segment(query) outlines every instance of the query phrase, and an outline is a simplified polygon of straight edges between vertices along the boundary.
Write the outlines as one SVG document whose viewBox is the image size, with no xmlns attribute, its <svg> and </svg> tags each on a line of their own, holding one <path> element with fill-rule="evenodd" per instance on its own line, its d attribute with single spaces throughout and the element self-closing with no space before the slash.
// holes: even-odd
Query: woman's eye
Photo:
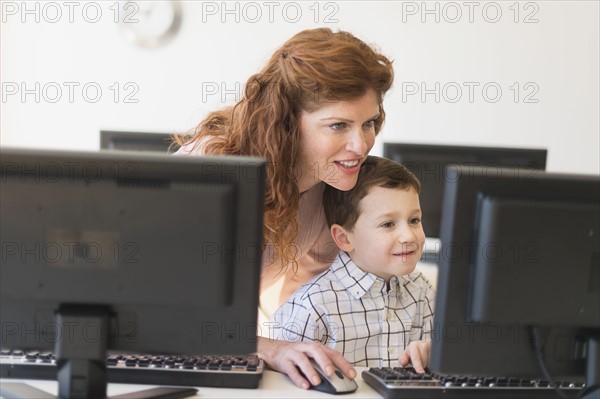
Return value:
<svg viewBox="0 0 600 399">
<path fill-rule="evenodd" d="M 375 120 L 372 120 L 364 123 L 364 127 L 369 129 L 373 128 L 375 124 Z"/>
<path fill-rule="evenodd" d="M 346 123 L 342 122 L 338 123 L 335 123 L 329 126 L 334 130 L 341 130 L 346 127 Z"/>
<path fill-rule="evenodd" d="M 419 218 L 412 218 L 410 221 L 411 224 L 419 224 L 421 221 L 421 219 Z"/>
</svg>

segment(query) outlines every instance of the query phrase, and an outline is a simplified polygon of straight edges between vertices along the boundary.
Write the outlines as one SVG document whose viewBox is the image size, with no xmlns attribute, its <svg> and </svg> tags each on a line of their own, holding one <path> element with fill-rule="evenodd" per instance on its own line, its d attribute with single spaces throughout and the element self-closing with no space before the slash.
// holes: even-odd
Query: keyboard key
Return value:
<svg viewBox="0 0 600 399">
<path fill-rule="evenodd" d="M 182 363 L 182 367 L 185 369 L 193 369 L 196 362 L 196 360 L 192 358 L 188 359 L 187 359 Z"/>
<path fill-rule="evenodd" d="M 127 358 L 126 357 L 125 362 L 126 366 L 131 367 L 133 367 L 137 365 L 138 358 L 132 356 Z"/>
<path fill-rule="evenodd" d="M 109 356 L 106 361 L 107 366 L 112 366 L 117 365 L 118 361 L 119 360 L 117 356 Z"/>
</svg>

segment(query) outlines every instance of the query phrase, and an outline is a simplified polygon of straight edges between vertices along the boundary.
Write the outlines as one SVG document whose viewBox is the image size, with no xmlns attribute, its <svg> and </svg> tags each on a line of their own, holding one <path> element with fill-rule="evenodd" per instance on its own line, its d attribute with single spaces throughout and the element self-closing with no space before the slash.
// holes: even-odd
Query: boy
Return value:
<svg viewBox="0 0 600 399">
<path fill-rule="evenodd" d="M 329 269 L 299 288 L 292 296 L 271 318 L 272 338 L 289 341 L 317 341 L 338 351 L 354 366 L 387 367 L 404 366 L 411 362 L 416 371 L 422 373 L 428 364 L 433 317 L 434 293 L 431 285 L 421 273 L 413 273 L 426 239 L 422 228 L 419 200 L 420 183 L 416 177 L 402 165 L 384 158 L 369 156 L 361 167 L 356 186 L 348 192 L 327 187 L 323 197 L 325 213 L 333 240 L 341 250 Z"/>
</svg>

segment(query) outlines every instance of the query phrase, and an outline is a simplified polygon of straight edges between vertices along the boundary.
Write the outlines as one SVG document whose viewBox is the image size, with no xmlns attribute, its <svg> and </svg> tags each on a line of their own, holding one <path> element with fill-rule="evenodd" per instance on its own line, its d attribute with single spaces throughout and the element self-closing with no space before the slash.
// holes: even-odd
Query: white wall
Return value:
<svg viewBox="0 0 600 399">
<path fill-rule="evenodd" d="M 193 127 L 205 113 L 217 107 L 235 100 L 235 95 L 220 91 L 241 89 L 247 77 L 258 70 L 275 48 L 301 29 L 325 26 L 347 30 L 374 44 L 395 61 L 396 81 L 385 102 L 388 120 L 373 152 L 380 155 L 383 141 L 536 147 L 549 148 L 548 170 L 581 173 L 600 173 L 599 78 L 599 1 L 534 1 L 418 2 L 396 1 L 300 2 L 217 2 L 183 1 L 183 26 L 172 42 L 155 49 L 142 49 L 128 42 L 114 19 L 113 2 L 74 2 L 73 22 L 69 22 L 68 5 L 58 0 L 50 9 L 45 2 L 2 1 L 1 39 L 1 146 L 96 150 L 99 145 L 98 131 L 104 129 L 168 132 L 185 131 Z M 101 6 L 102 16 L 93 24 L 94 8 L 87 3 Z M 96 103 L 90 101 L 95 95 L 92 85 L 103 90 Z M 54 102 L 57 86 L 62 88 L 62 97 Z M 435 101 L 435 82 L 439 82 L 439 102 Z M 433 91 L 421 98 L 421 85 Z M 62 13 L 61 19 L 52 24 L 58 8 Z M 138 103 L 127 103 L 123 97 L 128 94 Z M 85 98 L 82 88 L 87 84 L 92 84 Z M 258 9 L 263 17 L 252 23 Z M 69 84 L 74 87 L 73 98 L 69 99 Z M 297 22 L 292 22 L 298 9 L 301 13 Z M 219 86 L 217 95 L 206 91 Z M 225 7 L 240 12 L 223 13 Z M 462 96 L 458 99 L 456 88 L 461 88 Z M 216 15 L 205 12 L 217 8 Z M 113 98 L 118 86 L 119 98 Z M 429 14 L 424 9 L 440 11 Z M 469 85 L 474 88 L 470 99 Z M 22 88 L 32 91 L 23 95 Z"/>
</svg>

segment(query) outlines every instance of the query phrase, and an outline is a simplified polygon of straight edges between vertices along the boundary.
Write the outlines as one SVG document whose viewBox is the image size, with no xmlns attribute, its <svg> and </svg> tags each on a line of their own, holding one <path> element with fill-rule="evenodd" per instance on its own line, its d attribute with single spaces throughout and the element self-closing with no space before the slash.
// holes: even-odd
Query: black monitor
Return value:
<svg viewBox="0 0 600 399">
<path fill-rule="evenodd" d="M 55 351 L 57 358 L 60 397 L 104 397 L 106 393 L 106 350 L 115 350 L 123 353 L 204 354 L 248 354 L 256 350 L 258 293 L 262 246 L 265 165 L 261 159 L 246 157 L 181 157 L 158 154 L 140 154 L 109 152 L 81 153 L 2 149 L 1 154 L 0 225 L 1 240 L 0 299 L 1 347 Z"/>
<path fill-rule="evenodd" d="M 484 168 L 465 168 L 461 166 L 449 166 L 447 172 L 441 229 L 441 245 L 434 334 L 430 367 L 437 372 L 462 375 L 533 377 L 551 378 L 557 380 L 585 378 L 588 385 L 600 382 L 600 217 L 600 176 L 555 174 L 540 172 L 532 174 L 524 170 L 498 169 L 492 173 Z M 543 371 L 540 360 L 545 364 L 547 374 Z"/>
<path fill-rule="evenodd" d="M 100 131 L 100 150 L 107 150 L 130 151 L 150 152 L 171 153 L 176 151 L 179 147 L 173 144 L 173 135 L 166 133 L 134 132 L 126 131 Z"/>
<path fill-rule="evenodd" d="M 423 226 L 425 233 L 428 237 L 439 237 L 444 184 L 445 180 L 444 169 L 447 165 L 456 164 L 485 167 L 490 173 L 495 169 L 505 167 L 544 170 L 546 166 L 547 149 L 531 149 L 484 147 L 437 145 L 398 143 L 384 143 L 384 156 L 404 165 L 418 177 L 421 183 L 420 201 L 423 212 Z"/>
</svg>

